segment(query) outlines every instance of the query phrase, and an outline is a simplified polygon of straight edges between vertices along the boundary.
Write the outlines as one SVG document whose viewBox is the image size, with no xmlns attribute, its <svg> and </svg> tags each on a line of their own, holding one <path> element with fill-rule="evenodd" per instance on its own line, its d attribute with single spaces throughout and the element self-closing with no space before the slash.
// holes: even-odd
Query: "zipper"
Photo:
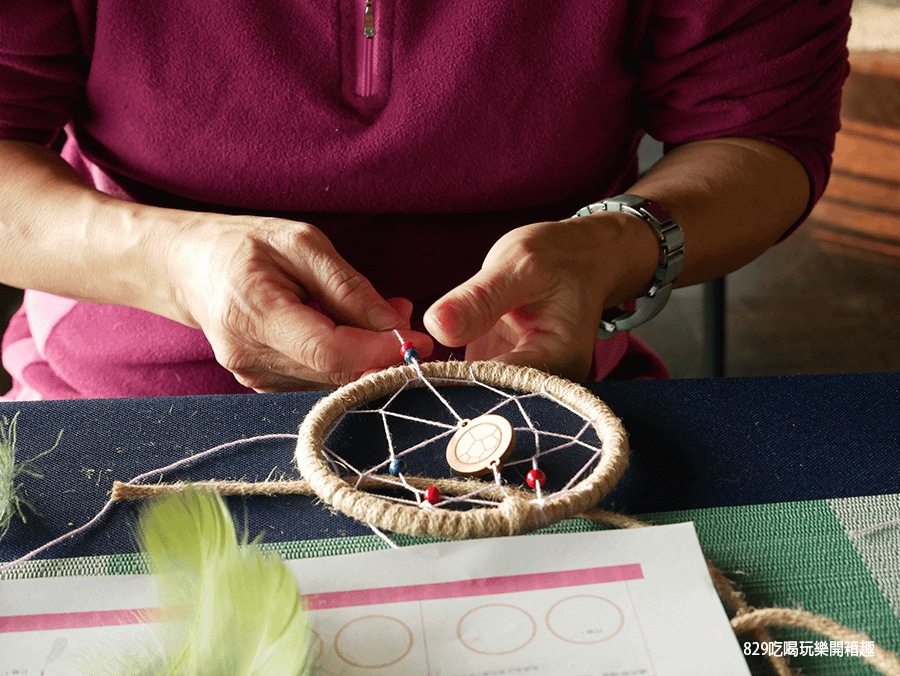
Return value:
<svg viewBox="0 0 900 676">
<path fill-rule="evenodd" d="M 375 31 L 374 12 L 372 6 L 372 0 L 366 0 L 366 4 L 364 12 L 363 32 L 364 38 L 373 39 L 375 36 Z"/>
<path fill-rule="evenodd" d="M 339 23 L 341 46 L 341 90 L 344 100 L 351 106 L 366 115 L 376 114 L 386 106 L 391 88 L 395 11 L 394 0 L 338 0 L 342 19 Z"/>
<path fill-rule="evenodd" d="M 356 94 L 362 97 L 371 97 L 375 95 L 376 64 L 375 59 L 376 38 L 375 17 L 373 5 L 373 0 L 365 0 L 365 5 L 363 10 L 362 25 L 362 31 L 357 33 L 357 79 Z"/>
</svg>

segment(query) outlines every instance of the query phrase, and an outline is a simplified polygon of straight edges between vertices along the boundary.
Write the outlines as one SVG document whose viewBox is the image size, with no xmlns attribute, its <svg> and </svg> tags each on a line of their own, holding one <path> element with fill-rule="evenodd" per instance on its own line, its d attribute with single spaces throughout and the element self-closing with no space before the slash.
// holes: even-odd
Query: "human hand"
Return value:
<svg viewBox="0 0 900 676">
<path fill-rule="evenodd" d="M 308 224 L 272 218 L 195 214 L 178 229 L 169 246 L 168 266 L 174 319 L 203 330 L 219 362 L 244 385 L 260 392 L 313 389 L 344 384 L 365 374 L 402 362 L 397 338 L 389 329 L 404 329 L 404 339 L 412 341 L 422 356 L 430 354 L 434 345 L 426 334 L 408 331 L 412 304 L 404 299 L 383 300 L 369 282 L 342 259 L 322 232 Z M 322 312 L 309 306 L 317 303 Z"/>
<path fill-rule="evenodd" d="M 597 331 L 603 309 L 640 293 L 641 285 L 651 278 L 655 267 L 656 242 L 649 228 L 634 228 L 625 214 L 598 213 L 592 216 L 526 225 L 505 234 L 490 250 L 479 273 L 438 300 L 425 312 L 425 327 L 436 340 L 451 347 L 466 346 L 466 360 L 495 360 L 538 368 L 580 382 L 589 374 Z"/>
</svg>

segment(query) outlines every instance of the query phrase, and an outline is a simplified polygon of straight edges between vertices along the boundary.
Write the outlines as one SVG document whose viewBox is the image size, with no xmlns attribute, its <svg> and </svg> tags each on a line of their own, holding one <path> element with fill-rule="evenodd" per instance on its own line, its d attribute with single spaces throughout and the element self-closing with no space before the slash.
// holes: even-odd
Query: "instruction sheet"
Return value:
<svg viewBox="0 0 900 676">
<path fill-rule="evenodd" d="M 313 676 L 401 675 L 430 676 L 750 676 L 745 659 L 712 584 L 692 523 L 625 530 L 527 536 L 432 544 L 333 557 L 288 561 L 306 598 L 313 631 Z M 154 624 L 142 624 L 137 617 L 157 609 L 153 578 L 143 574 L 0 581 L 0 676 L 80 676 L 94 657 L 116 652 L 129 645 L 153 646 Z"/>
</svg>

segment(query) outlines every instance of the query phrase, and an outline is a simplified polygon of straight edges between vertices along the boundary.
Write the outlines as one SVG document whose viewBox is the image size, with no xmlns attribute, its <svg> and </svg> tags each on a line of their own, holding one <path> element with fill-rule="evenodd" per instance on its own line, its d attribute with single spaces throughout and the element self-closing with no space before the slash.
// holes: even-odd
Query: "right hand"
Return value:
<svg viewBox="0 0 900 676">
<path fill-rule="evenodd" d="M 404 330 L 403 339 L 412 341 L 423 357 L 431 353 L 434 343 L 426 334 L 408 331 L 412 304 L 406 299 L 383 299 L 368 281 L 339 256 L 325 234 L 309 224 L 272 218 L 194 214 L 169 243 L 168 267 L 173 319 L 203 330 L 220 364 L 233 373 L 240 383 L 259 392 L 314 389 L 345 384 L 361 376 L 401 362 L 400 343 L 391 329 Z M 314 301 L 322 311 L 309 306 Z"/>
</svg>

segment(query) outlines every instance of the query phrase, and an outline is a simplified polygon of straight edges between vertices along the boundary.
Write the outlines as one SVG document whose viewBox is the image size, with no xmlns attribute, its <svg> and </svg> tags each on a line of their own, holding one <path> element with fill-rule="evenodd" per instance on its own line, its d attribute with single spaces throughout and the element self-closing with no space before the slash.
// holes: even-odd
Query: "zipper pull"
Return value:
<svg viewBox="0 0 900 676">
<path fill-rule="evenodd" d="M 370 39 L 375 37 L 375 26 L 374 15 L 372 5 L 372 0 L 366 0 L 366 5 L 364 15 L 364 28 L 363 33 L 364 37 Z"/>
</svg>

